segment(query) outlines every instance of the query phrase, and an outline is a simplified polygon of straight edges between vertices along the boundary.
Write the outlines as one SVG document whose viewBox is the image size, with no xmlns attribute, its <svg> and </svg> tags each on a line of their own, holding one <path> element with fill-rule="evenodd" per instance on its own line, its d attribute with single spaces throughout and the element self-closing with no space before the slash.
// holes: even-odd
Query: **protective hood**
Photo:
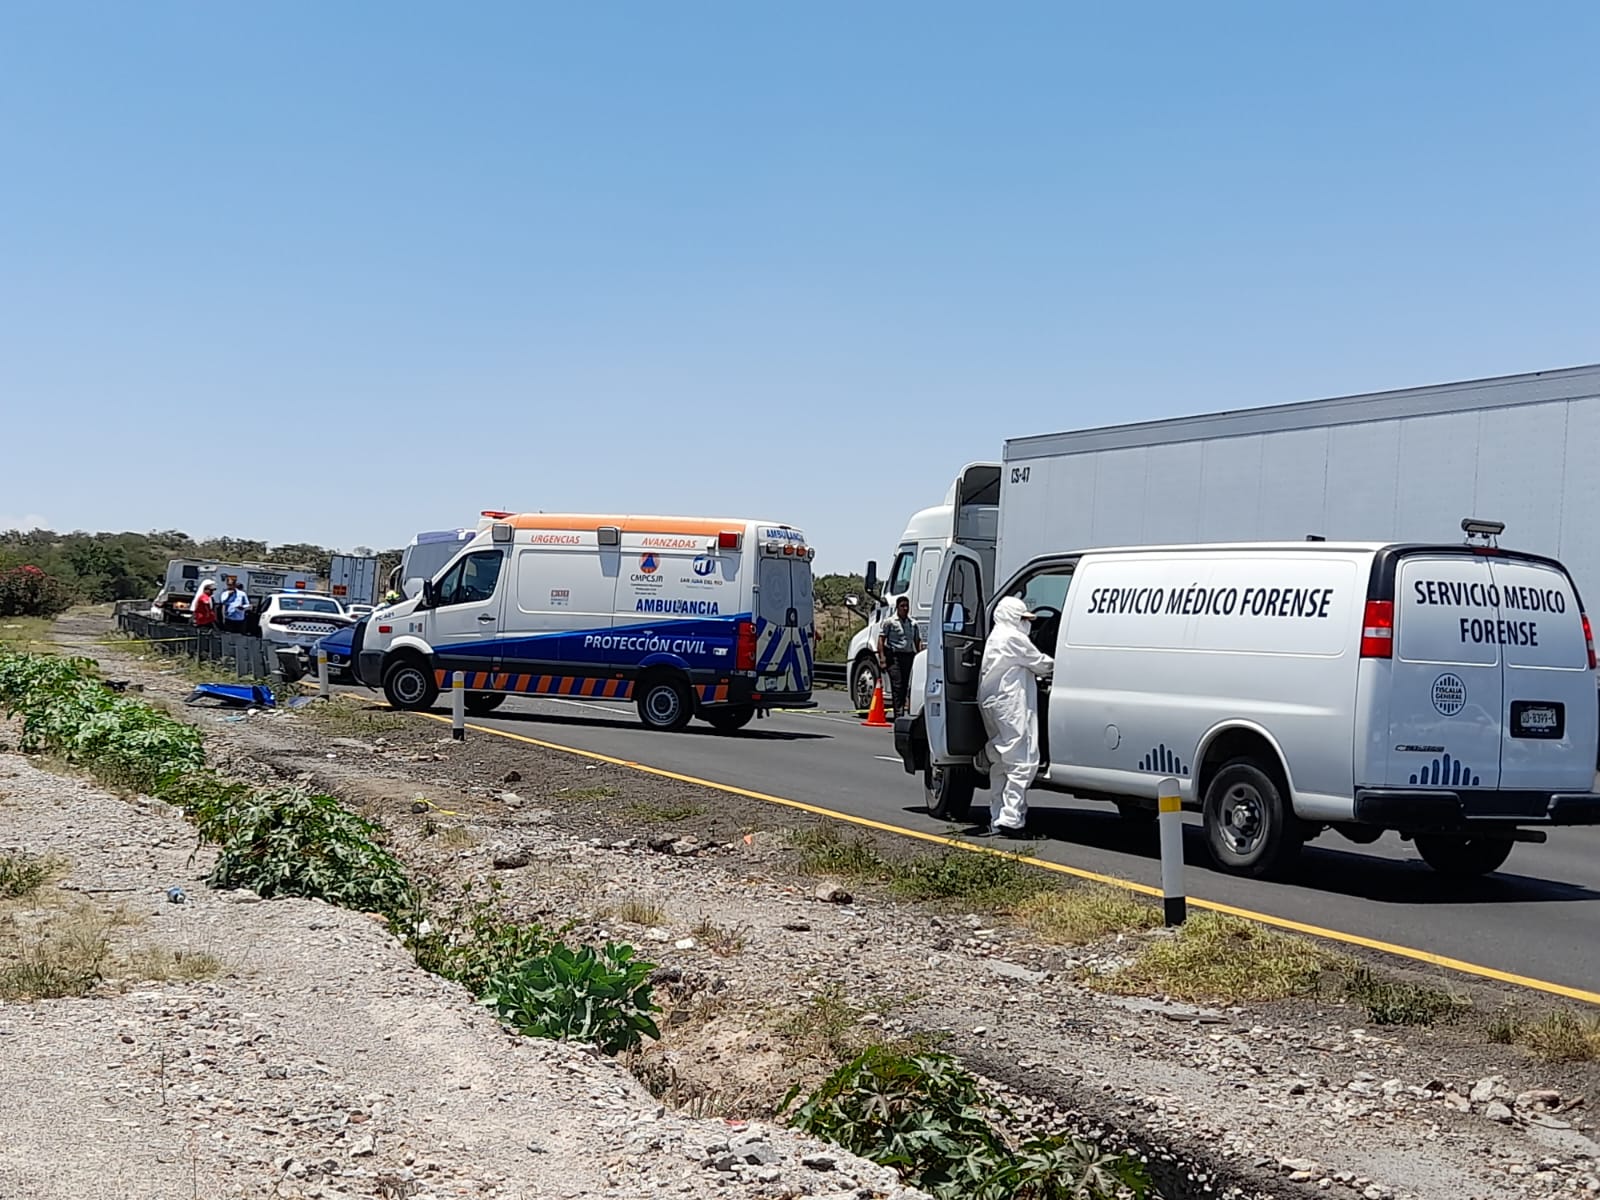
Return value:
<svg viewBox="0 0 1600 1200">
<path fill-rule="evenodd" d="M 1028 623 L 1033 619 L 1033 615 L 1022 601 L 1015 597 L 1007 597 L 999 601 L 994 612 L 994 623 L 996 631 L 1003 628 L 1010 632 L 1019 632 L 1026 635 L 1028 631 Z"/>
</svg>

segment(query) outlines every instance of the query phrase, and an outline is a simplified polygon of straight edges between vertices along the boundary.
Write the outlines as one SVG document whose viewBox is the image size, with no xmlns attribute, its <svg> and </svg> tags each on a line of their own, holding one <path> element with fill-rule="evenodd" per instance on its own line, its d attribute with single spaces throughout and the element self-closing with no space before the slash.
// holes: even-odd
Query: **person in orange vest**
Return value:
<svg viewBox="0 0 1600 1200">
<path fill-rule="evenodd" d="M 914 656 L 923 646 L 919 629 L 909 615 L 909 600 L 903 596 L 896 600 L 895 615 L 883 621 L 878 639 L 879 663 L 889 680 L 892 694 L 891 706 L 896 716 L 909 712 L 909 694 Z"/>
</svg>

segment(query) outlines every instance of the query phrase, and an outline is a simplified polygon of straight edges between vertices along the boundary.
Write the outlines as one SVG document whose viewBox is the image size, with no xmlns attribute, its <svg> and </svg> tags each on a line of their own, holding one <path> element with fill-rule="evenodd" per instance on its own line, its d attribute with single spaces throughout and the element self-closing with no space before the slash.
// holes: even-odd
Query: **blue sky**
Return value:
<svg viewBox="0 0 1600 1200">
<path fill-rule="evenodd" d="M 747 4 L 79 4 L 11 2 L 0 15 L 0 522 L 42 520 L 57 528 L 155 528 L 380 547 L 495 507 L 752 515 L 803 525 L 829 571 L 887 557 L 909 511 L 936 501 L 963 461 L 997 457 L 1007 436 L 1600 361 L 1600 74 L 1593 67 L 1600 8 L 1584 4 Z"/>
</svg>

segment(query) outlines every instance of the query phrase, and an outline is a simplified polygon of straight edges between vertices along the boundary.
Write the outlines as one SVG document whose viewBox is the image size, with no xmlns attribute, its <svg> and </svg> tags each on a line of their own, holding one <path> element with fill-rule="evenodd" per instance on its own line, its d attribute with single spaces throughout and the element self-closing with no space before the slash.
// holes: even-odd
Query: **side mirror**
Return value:
<svg viewBox="0 0 1600 1200">
<path fill-rule="evenodd" d="M 421 607 L 426 608 L 435 607 L 437 602 L 437 594 L 435 586 L 431 580 L 424 580 L 422 587 Z"/>
<path fill-rule="evenodd" d="M 865 578 L 865 591 L 870 596 L 876 597 L 879 589 L 879 582 L 877 570 L 877 564 L 875 560 L 869 560 L 866 565 Z"/>
</svg>

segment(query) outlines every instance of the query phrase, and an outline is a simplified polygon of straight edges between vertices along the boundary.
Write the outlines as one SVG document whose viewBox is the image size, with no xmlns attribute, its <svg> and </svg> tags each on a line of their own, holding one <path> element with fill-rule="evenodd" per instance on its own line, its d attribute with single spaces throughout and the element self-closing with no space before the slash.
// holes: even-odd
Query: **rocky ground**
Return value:
<svg viewBox="0 0 1600 1200">
<path fill-rule="evenodd" d="M 1470 1028 L 1364 1029 L 1357 1010 L 1308 1002 L 1209 1009 L 1090 990 L 1081 973 L 1128 957 L 1132 942 L 1052 949 L 992 916 L 844 894 L 797 875 L 787 833 L 809 817 L 498 737 L 452 743 L 438 724 L 381 712 L 230 716 L 185 709 L 209 731 L 212 757 L 245 777 L 314 781 L 384 822 L 403 856 L 447 891 L 491 877 L 514 912 L 630 941 L 663 968 L 664 1039 L 630 1065 L 665 1103 L 666 1113 L 617 1066 L 562 1047 L 507 1037 L 454 987 L 420 974 L 383 930 L 357 916 L 308 903 L 234 904 L 203 888 L 204 857 L 183 870 L 193 838 L 173 814 L 99 796 L 100 824 L 78 821 L 94 790 L 17 765 L 0 786 L 0 844 L 65 853 L 78 881 L 124 873 L 151 930 L 207 940 L 238 953 L 215 981 L 0 1012 L 0 1071 L 26 1084 L 5 1091 L 3 1172 L 34 1171 L 32 1191 L 0 1174 L 0 1195 L 187 1195 L 191 1176 L 212 1172 L 196 1195 L 249 1194 L 259 1178 L 311 1194 L 643 1195 L 845 1190 L 841 1176 L 802 1165 L 817 1150 L 757 1124 L 775 1161 L 716 1171 L 733 1154 L 724 1122 L 768 1115 L 791 1082 L 810 1082 L 861 1039 L 932 1034 L 1003 1091 L 1028 1127 L 1085 1130 L 1148 1156 L 1165 1195 L 1436 1197 L 1578 1196 L 1600 1192 L 1585 1099 L 1600 1078 L 1592 1067 L 1549 1067 Z M 96 645 L 85 622 L 65 633 L 156 702 L 175 703 L 189 688 L 166 667 Z M 77 1122 L 65 1127 L 38 1094 L 82 1096 Z M 68 1168 L 69 1161 L 137 1164 L 169 1185 L 149 1188 L 136 1172 Z M 1483 1012 L 1512 998 L 1460 982 Z M 624 1169 L 631 1138 L 664 1146 Z M 191 904 L 167 904 L 168 876 L 185 882 Z M 855 1183 L 886 1186 L 835 1154 Z M 84 1150 L 85 1116 L 98 1136 Z"/>
</svg>

